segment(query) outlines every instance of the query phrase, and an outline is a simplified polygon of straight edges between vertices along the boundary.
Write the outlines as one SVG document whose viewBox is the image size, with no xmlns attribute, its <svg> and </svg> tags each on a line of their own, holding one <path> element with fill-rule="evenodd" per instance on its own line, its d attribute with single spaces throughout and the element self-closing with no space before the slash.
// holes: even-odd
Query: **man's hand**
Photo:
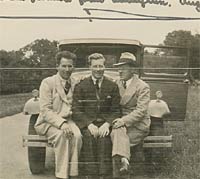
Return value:
<svg viewBox="0 0 200 179">
<path fill-rule="evenodd" d="M 99 129 L 99 135 L 100 137 L 104 137 L 108 135 L 110 131 L 109 130 L 110 124 L 106 122 L 102 125 L 101 126 Z"/>
<path fill-rule="evenodd" d="M 60 129 L 62 130 L 67 138 L 71 139 L 73 135 L 72 129 L 70 127 L 67 123 L 63 123 Z"/>
<path fill-rule="evenodd" d="M 99 130 L 97 126 L 91 123 L 92 124 L 88 125 L 88 130 L 90 131 L 91 135 L 93 135 L 95 138 L 98 137 Z"/>
<path fill-rule="evenodd" d="M 123 122 L 122 118 L 118 118 L 114 120 L 113 123 L 113 127 L 114 129 L 122 127 L 126 126 L 125 125 L 124 120 Z"/>
</svg>

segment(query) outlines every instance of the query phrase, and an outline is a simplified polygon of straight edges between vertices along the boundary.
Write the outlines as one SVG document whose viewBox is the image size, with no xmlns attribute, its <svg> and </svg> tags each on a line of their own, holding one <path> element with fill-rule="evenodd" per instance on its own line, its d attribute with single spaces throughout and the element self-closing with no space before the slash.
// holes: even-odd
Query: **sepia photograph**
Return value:
<svg viewBox="0 0 200 179">
<path fill-rule="evenodd" d="M 92 0 L 0 0 L 0 179 L 200 179 L 200 1 L 192 0 Z"/>
</svg>

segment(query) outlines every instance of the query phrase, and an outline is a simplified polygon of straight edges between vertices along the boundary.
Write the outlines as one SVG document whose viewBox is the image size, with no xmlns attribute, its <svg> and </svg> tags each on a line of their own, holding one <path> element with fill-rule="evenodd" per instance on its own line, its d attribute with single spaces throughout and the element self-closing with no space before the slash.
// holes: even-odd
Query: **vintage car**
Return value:
<svg viewBox="0 0 200 179">
<path fill-rule="evenodd" d="M 135 54 L 139 68 L 137 70 L 138 76 L 150 85 L 151 93 L 151 99 L 156 99 L 155 91 L 162 91 L 163 95 L 162 99 L 168 104 L 171 114 L 171 115 L 167 120 L 171 121 L 178 120 L 184 120 L 186 112 L 186 107 L 188 87 L 188 77 L 189 51 L 187 48 L 179 47 L 145 45 L 137 40 L 123 39 L 93 39 L 68 39 L 60 41 L 58 47 L 60 51 L 67 50 L 76 54 L 77 56 L 76 70 L 72 75 L 78 79 L 81 79 L 90 74 L 87 62 L 87 57 L 91 54 L 96 52 L 101 53 L 106 57 L 106 66 L 105 75 L 114 80 L 118 79 L 118 74 L 117 69 L 113 67 L 113 64 L 118 62 L 121 53 L 128 52 Z M 34 174 L 44 171 L 45 161 L 45 152 L 48 145 L 47 139 L 43 136 L 39 136 L 35 133 L 32 122 L 30 120 L 29 135 L 23 137 L 23 142 L 24 146 L 28 146 L 28 154 L 30 170 Z M 154 136 L 152 139 L 151 136 L 147 137 L 144 147 L 148 148 L 159 147 L 164 147 L 168 148 L 172 147 L 172 139 L 171 134 L 167 136 Z"/>
</svg>

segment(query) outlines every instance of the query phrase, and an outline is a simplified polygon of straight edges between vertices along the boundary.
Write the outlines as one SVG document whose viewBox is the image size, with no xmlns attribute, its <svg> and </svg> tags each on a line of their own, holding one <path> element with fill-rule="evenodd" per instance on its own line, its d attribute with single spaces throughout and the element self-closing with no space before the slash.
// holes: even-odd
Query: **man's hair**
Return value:
<svg viewBox="0 0 200 179">
<path fill-rule="evenodd" d="M 71 52 L 67 51 L 61 51 L 57 53 L 56 56 L 56 64 L 59 65 L 62 58 L 70 59 L 74 61 L 73 62 L 74 64 L 77 58 L 75 54 Z"/>
<path fill-rule="evenodd" d="M 105 59 L 103 55 L 99 53 L 94 53 L 88 56 L 88 64 L 91 65 L 91 61 L 93 60 L 97 60 L 102 59 L 104 60 L 104 64 L 105 63 Z"/>
</svg>

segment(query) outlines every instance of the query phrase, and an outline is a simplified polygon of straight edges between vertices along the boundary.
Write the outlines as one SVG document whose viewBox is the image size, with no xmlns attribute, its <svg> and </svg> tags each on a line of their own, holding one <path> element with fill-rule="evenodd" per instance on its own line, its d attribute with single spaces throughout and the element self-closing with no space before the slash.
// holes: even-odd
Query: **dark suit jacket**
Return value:
<svg viewBox="0 0 200 179">
<path fill-rule="evenodd" d="M 92 76 L 90 76 L 81 81 L 80 83 L 75 86 L 73 97 L 72 110 L 72 116 L 74 121 L 80 128 L 81 129 L 86 127 L 97 119 L 103 119 L 103 121 L 110 123 L 112 126 L 112 121 L 117 118 L 121 116 L 120 107 L 120 97 L 119 90 L 117 84 L 111 81 L 105 77 L 103 79 L 100 90 L 100 99 L 98 102 L 96 95 L 96 89 L 91 77 Z"/>
</svg>

